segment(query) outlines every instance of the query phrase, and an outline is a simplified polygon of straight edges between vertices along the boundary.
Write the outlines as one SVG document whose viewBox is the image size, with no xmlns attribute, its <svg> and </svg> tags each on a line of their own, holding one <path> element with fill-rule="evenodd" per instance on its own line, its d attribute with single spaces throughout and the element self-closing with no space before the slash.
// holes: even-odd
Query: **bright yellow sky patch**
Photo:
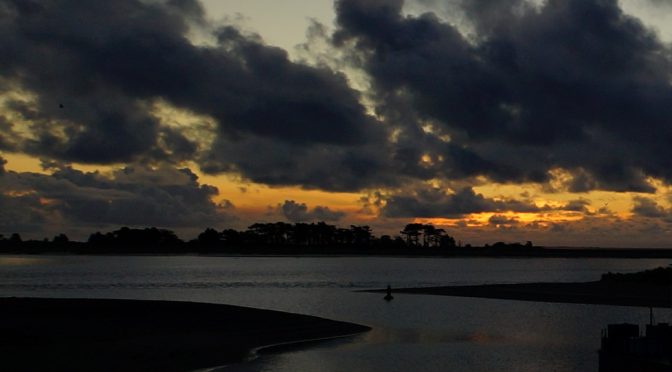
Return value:
<svg viewBox="0 0 672 372">
<path fill-rule="evenodd" d="M 635 193 L 624 193 L 604 191 L 592 191 L 585 193 L 573 193 L 565 191 L 561 192 L 546 192 L 541 186 L 533 184 L 522 184 L 518 185 L 510 184 L 500 184 L 495 183 L 473 187 L 476 193 L 481 193 L 487 197 L 497 197 L 507 199 L 523 200 L 527 199 L 533 202 L 536 206 L 541 207 L 545 205 L 554 206 L 567 203 L 574 200 L 583 199 L 590 201 L 589 209 L 594 210 L 598 210 L 605 207 L 614 212 L 628 212 L 632 207 L 632 198 Z"/>
<path fill-rule="evenodd" d="M 201 183 L 209 184 L 217 187 L 220 191 L 219 200 L 226 199 L 230 200 L 237 206 L 252 208 L 265 208 L 268 206 L 273 206 L 286 200 L 293 200 L 301 203 L 305 203 L 310 207 L 317 205 L 327 206 L 338 209 L 351 207 L 356 204 L 361 195 L 356 193 L 337 193 L 314 190 L 305 190 L 298 187 L 271 187 L 259 184 L 246 182 L 237 180 L 237 177 L 222 175 L 218 176 L 206 175 L 201 174 L 199 179 Z"/>
<path fill-rule="evenodd" d="M 27 155 L 14 153 L 2 153 L 0 155 L 8 162 L 5 165 L 5 169 L 18 172 L 26 172 L 47 173 L 42 170 L 40 164 L 40 160 L 36 158 Z"/>
</svg>

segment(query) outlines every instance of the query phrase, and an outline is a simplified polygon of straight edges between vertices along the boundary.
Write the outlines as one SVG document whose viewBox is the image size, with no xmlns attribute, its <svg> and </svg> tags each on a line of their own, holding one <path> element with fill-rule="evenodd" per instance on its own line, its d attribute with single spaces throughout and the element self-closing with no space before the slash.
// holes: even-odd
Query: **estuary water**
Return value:
<svg viewBox="0 0 672 372">
<path fill-rule="evenodd" d="M 255 360 L 224 367 L 222 371 L 507 371 L 597 371 L 601 330 L 609 323 L 629 322 L 643 324 L 648 322 L 649 309 L 599 305 L 559 304 L 502 300 L 397 294 L 392 302 L 385 302 L 380 294 L 354 292 L 361 289 L 399 287 L 531 282 L 565 282 L 598 280 L 603 272 L 630 272 L 670 265 L 671 260 L 631 259 L 539 259 L 330 257 L 299 257 L 99 256 L 0 256 L 0 296 L 176 300 L 230 304 L 299 313 L 364 324 L 374 328 L 371 332 L 358 336 L 265 353 Z M 669 310 L 657 309 L 656 320 L 670 322 L 672 315 Z"/>
</svg>

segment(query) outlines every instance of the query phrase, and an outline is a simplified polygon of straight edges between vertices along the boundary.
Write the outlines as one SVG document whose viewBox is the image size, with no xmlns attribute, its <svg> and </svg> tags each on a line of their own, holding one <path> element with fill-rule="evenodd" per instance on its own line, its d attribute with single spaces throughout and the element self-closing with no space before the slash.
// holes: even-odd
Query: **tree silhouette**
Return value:
<svg viewBox="0 0 672 372">
<path fill-rule="evenodd" d="M 200 245 L 207 247 L 213 247 L 217 246 L 220 242 L 220 234 L 215 230 L 211 228 L 207 228 L 206 230 L 198 235 L 197 240 Z"/>
<path fill-rule="evenodd" d="M 412 224 L 407 224 L 401 232 L 399 233 L 406 237 L 406 242 L 408 246 L 414 246 L 414 247 L 419 245 L 419 238 L 422 234 L 423 225 L 418 223 L 410 223 Z"/>
<path fill-rule="evenodd" d="M 455 248 L 456 246 L 456 242 L 454 238 L 450 236 L 446 235 L 441 235 L 439 238 L 439 246 L 442 248 Z"/>
<path fill-rule="evenodd" d="M 18 244 L 22 243 L 22 239 L 19 233 L 14 233 L 10 236 L 9 241 L 12 244 Z"/>
<path fill-rule="evenodd" d="M 434 226 L 430 224 L 427 224 L 422 226 L 423 238 L 423 247 L 427 247 L 431 245 L 433 245 L 435 238 L 438 234 L 437 230 Z"/>
<path fill-rule="evenodd" d="M 372 237 L 372 231 L 370 227 L 366 225 L 360 226 L 351 225 L 350 230 L 352 234 L 352 239 L 353 239 L 352 243 L 358 246 L 366 246 L 370 244 Z"/>
<path fill-rule="evenodd" d="M 52 242 L 57 245 L 67 245 L 68 242 L 69 244 L 69 238 L 64 234 L 62 233 L 57 235 L 53 238 Z"/>
</svg>

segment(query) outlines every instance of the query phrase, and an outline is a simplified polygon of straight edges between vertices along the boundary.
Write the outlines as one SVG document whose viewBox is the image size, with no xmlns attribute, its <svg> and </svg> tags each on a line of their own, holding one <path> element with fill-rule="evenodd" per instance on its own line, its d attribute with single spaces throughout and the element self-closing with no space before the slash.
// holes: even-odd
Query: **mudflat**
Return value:
<svg viewBox="0 0 672 372">
<path fill-rule="evenodd" d="M 464 286 L 450 286 L 394 289 L 393 293 L 419 294 L 485 298 L 549 302 L 630 306 L 665 308 L 670 306 L 672 298 L 672 286 L 663 284 L 611 281 L 595 281 L 591 282 L 567 283 L 536 283 L 502 284 Z M 382 293 L 386 290 L 374 290 L 368 292 L 377 292 Z"/>
<path fill-rule="evenodd" d="M 368 331 L 369 327 L 310 316 L 227 305 L 182 302 L 90 299 L 0 298 L 0 369 L 16 371 L 54 370 L 59 371 L 147 371 L 151 370 L 172 371 L 184 371 L 223 365 L 244 360 L 250 357 L 252 350 L 270 345 L 344 336 Z"/>
</svg>

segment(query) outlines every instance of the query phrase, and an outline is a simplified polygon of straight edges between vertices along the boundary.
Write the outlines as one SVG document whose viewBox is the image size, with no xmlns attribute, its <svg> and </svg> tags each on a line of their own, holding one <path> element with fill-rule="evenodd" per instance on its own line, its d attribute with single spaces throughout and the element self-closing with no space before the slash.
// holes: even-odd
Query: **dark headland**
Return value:
<svg viewBox="0 0 672 372">
<path fill-rule="evenodd" d="M 637 273 L 627 274 L 615 274 L 611 273 L 603 274 L 601 280 L 590 282 L 566 283 L 536 283 L 502 284 L 463 286 L 450 286 L 394 289 L 393 293 L 420 294 L 516 300 L 548 302 L 632 306 L 666 308 L 671 307 L 672 299 L 672 268 L 660 268 Z M 366 291 L 384 293 L 385 289 Z"/>
<path fill-rule="evenodd" d="M 159 301 L 70 299 L 0 298 L 0 307 L 3 316 L 0 322 L 0 365 L 3 370 L 22 371 L 48 370 L 53 371 L 147 371 L 151 370 L 172 371 L 184 371 L 223 365 L 248 359 L 254 349 L 272 345 L 345 336 L 369 331 L 368 327 L 309 316 L 226 305 Z"/>
</svg>

